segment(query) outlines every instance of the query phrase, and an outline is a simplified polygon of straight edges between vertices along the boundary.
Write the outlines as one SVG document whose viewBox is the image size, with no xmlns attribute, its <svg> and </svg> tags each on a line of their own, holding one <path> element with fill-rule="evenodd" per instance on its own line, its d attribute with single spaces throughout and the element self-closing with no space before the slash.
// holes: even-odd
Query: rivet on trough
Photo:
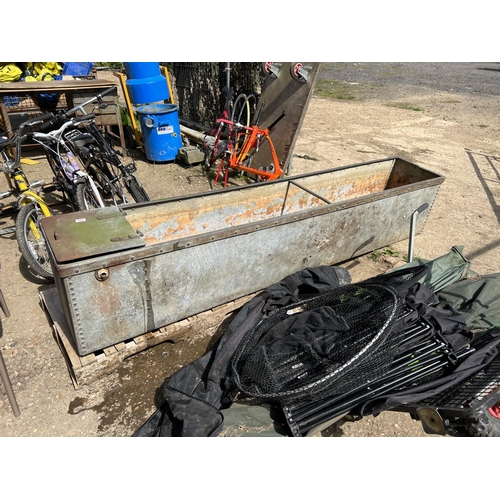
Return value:
<svg viewBox="0 0 500 500">
<path fill-rule="evenodd" d="M 96 279 L 99 281 L 104 281 L 108 279 L 109 277 L 109 270 L 104 268 L 101 268 L 95 272 Z"/>
</svg>

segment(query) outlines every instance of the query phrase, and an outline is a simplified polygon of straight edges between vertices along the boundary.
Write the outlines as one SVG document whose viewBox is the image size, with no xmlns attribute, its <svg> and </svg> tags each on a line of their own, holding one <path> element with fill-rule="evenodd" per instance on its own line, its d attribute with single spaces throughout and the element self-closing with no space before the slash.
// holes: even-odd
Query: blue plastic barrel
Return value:
<svg viewBox="0 0 500 500">
<path fill-rule="evenodd" d="M 146 157 L 149 161 L 161 162 L 174 160 L 178 154 L 178 150 L 182 147 L 182 141 L 178 113 L 178 106 L 171 104 L 153 104 L 137 107 L 137 113 L 139 118 L 143 139 L 143 144 Z"/>
<path fill-rule="evenodd" d="M 129 62 L 123 63 L 127 77 L 126 85 L 131 102 L 136 105 L 152 103 L 168 100 L 170 96 L 167 82 L 165 77 L 161 74 L 159 62 L 147 62 L 143 63 L 137 62 Z"/>
<path fill-rule="evenodd" d="M 131 80 L 138 79 L 145 79 L 157 76 L 161 74 L 160 67 L 158 62 L 124 62 L 123 64 L 127 78 Z"/>
</svg>

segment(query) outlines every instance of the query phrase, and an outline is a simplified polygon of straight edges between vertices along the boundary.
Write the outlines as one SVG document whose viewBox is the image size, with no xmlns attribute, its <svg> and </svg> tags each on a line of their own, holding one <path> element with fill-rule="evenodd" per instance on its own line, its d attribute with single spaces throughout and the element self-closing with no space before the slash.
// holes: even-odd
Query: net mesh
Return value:
<svg viewBox="0 0 500 500">
<path fill-rule="evenodd" d="M 388 285 L 387 280 L 373 280 L 342 286 L 297 304 L 279 309 L 248 332 L 239 345 L 232 360 L 233 377 L 239 390 L 248 396 L 289 403 L 300 398 L 317 399 L 351 390 L 383 375 L 391 365 L 396 347 L 400 343 L 404 329 L 403 319 L 405 308 L 405 300 L 395 287 Z M 405 273 L 393 278 L 393 285 L 405 285 L 409 276 Z"/>
</svg>

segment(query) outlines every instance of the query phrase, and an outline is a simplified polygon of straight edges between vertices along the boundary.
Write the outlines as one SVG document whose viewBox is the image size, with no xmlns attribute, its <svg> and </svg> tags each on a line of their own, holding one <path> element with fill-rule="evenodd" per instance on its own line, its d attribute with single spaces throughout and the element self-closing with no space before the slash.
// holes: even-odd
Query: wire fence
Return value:
<svg viewBox="0 0 500 500">
<path fill-rule="evenodd" d="M 220 115 L 225 105 L 225 97 L 222 91 L 223 87 L 227 85 L 227 62 L 175 62 L 173 66 L 173 80 L 174 96 L 179 107 L 179 117 L 207 126 L 211 125 Z M 264 76 L 262 72 L 262 63 L 248 62 L 230 63 L 230 86 L 234 91 L 235 96 L 241 93 L 249 94 L 253 92 L 259 95 L 261 91 Z"/>
</svg>

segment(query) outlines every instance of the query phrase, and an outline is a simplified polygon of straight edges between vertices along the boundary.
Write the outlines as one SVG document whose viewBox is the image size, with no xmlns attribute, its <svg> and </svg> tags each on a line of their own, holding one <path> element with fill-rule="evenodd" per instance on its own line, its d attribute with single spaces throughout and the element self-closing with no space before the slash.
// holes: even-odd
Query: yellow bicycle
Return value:
<svg viewBox="0 0 500 500">
<path fill-rule="evenodd" d="M 20 157 L 23 138 L 22 132 L 24 127 L 42 123 L 48 116 L 40 116 L 22 123 L 10 139 L 6 134 L 0 134 L 0 168 L 5 175 L 8 187 L 8 191 L 0 193 L 0 199 L 16 197 L 15 206 L 18 210 L 15 226 L 16 230 L 16 237 L 20 251 L 25 260 L 34 273 L 46 279 L 54 279 L 46 243 L 40 228 L 40 220 L 53 214 L 46 203 L 34 189 L 43 187 L 44 181 L 30 182 L 21 166 Z M 12 151 L 15 146 L 15 155 Z"/>
</svg>

